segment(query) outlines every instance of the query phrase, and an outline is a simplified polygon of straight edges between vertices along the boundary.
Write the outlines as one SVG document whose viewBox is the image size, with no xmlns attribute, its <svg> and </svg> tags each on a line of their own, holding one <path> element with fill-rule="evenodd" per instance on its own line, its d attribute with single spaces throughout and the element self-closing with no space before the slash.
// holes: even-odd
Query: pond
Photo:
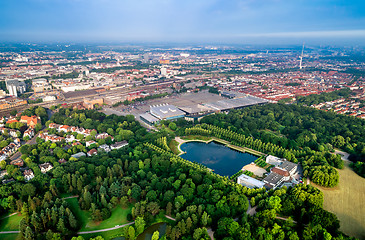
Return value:
<svg viewBox="0 0 365 240">
<path fill-rule="evenodd" d="M 164 234 L 165 234 L 167 224 L 163 222 L 160 223 L 157 223 L 152 225 L 145 230 L 144 232 L 139 235 L 138 234 L 137 240 L 151 240 L 152 236 L 155 231 L 159 231 L 160 235 L 160 237 Z"/>
<path fill-rule="evenodd" d="M 257 159 L 257 157 L 248 153 L 239 152 L 223 145 L 215 142 L 206 143 L 202 142 L 193 141 L 191 142 L 187 142 L 181 145 L 180 147 L 182 151 L 186 152 L 185 154 L 179 155 L 183 158 L 190 161 L 202 164 L 207 167 L 211 169 L 216 173 L 222 176 L 231 176 L 241 170 L 243 166 L 249 164 Z"/>
</svg>

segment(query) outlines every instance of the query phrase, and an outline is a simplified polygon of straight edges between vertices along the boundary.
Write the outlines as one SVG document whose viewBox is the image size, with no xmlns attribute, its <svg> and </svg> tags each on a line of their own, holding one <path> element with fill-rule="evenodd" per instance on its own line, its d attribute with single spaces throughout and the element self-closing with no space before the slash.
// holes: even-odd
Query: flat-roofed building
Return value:
<svg viewBox="0 0 365 240">
<path fill-rule="evenodd" d="M 284 176 L 281 175 L 275 172 L 271 172 L 270 174 L 263 179 L 263 183 L 264 182 L 266 187 L 270 189 L 272 188 L 273 189 L 277 188 L 284 180 Z"/>
<path fill-rule="evenodd" d="M 176 107 L 172 105 L 166 104 L 163 105 L 151 106 L 150 107 L 150 113 L 157 118 L 161 120 L 171 120 L 175 119 L 182 118 L 185 116 L 185 113 Z"/>
<path fill-rule="evenodd" d="M 160 120 L 152 115 L 148 112 L 146 113 L 140 114 L 140 119 L 147 124 L 152 126 L 153 125 L 159 122 Z"/>
<path fill-rule="evenodd" d="M 241 185 L 245 186 L 249 188 L 262 188 L 265 184 L 265 183 L 261 181 L 244 174 L 241 174 L 237 179 L 237 183 Z"/>
</svg>

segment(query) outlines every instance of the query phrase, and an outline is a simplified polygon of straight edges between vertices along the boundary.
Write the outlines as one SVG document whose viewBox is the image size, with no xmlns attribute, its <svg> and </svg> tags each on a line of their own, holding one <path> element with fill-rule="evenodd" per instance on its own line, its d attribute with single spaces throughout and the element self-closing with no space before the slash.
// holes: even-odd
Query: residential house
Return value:
<svg viewBox="0 0 365 240">
<path fill-rule="evenodd" d="M 112 140 L 114 140 L 114 137 L 111 136 L 107 133 L 102 133 L 98 134 L 94 137 L 97 139 L 105 139 L 109 137 L 111 137 Z"/>
<path fill-rule="evenodd" d="M 75 135 L 69 134 L 71 135 L 67 135 L 66 138 L 66 142 L 69 142 L 67 143 L 75 141 L 77 139 L 73 136 Z"/>
<path fill-rule="evenodd" d="M 34 178 L 34 174 L 32 170 L 30 168 L 29 170 L 25 170 L 23 173 L 24 177 L 27 181 L 32 180 L 30 179 Z"/>
<path fill-rule="evenodd" d="M 8 131 L 10 136 L 11 136 L 15 138 L 19 137 L 18 136 L 18 132 L 20 132 L 20 131 L 13 129 L 9 129 Z"/>
<path fill-rule="evenodd" d="M 40 123 L 40 117 L 36 116 L 30 116 L 32 117 L 25 116 L 21 116 L 20 122 L 25 123 L 28 125 L 26 126 L 33 127 L 33 129 L 36 125 L 36 124 Z"/>
<path fill-rule="evenodd" d="M 4 178 L 7 174 L 8 176 L 7 170 L 2 170 L 4 171 L 0 171 L 0 179 Z"/>
<path fill-rule="evenodd" d="M 87 152 L 87 154 L 88 156 L 97 155 L 97 150 L 95 149 L 91 149 L 91 150 Z"/>
<path fill-rule="evenodd" d="M 110 152 L 111 151 L 110 147 L 106 144 L 102 144 L 104 145 L 99 146 L 98 150 L 105 151 L 106 152 Z"/>
<path fill-rule="evenodd" d="M 53 167 L 50 163 L 42 163 L 44 164 L 40 164 L 39 167 L 42 173 L 45 173 L 51 170 Z"/>
<path fill-rule="evenodd" d="M 15 122 L 19 122 L 15 117 L 11 117 L 5 122 L 8 124 Z"/>
<path fill-rule="evenodd" d="M 58 128 L 58 132 L 62 132 L 62 131 L 66 133 L 70 130 L 71 127 L 67 125 L 60 125 Z"/>
<path fill-rule="evenodd" d="M 46 141 L 56 142 L 60 142 L 60 141 L 64 140 L 64 137 L 61 137 L 53 134 L 43 133 L 38 136 Z"/>
<path fill-rule="evenodd" d="M 61 164 L 66 163 L 68 161 L 64 159 L 60 159 L 57 161 Z"/>
<path fill-rule="evenodd" d="M 86 141 L 86 147 L 88 147 L 93 144 L 97 144 L 97 142 L 92 140 L 88 141 Z"/>
<path fill-rule="evenodd" d="M 21 167 L 24 165 L 24 161 L 21 159 L 18 159 L 11 161 L 10 164 L 13 165 Z"/>
<path fill-rule="evenodd" d="M 23 138 L 27 137 L 32 138 L 33 137 L 35 133 L 34 128 L 30 127 L 24 132 L 23 137 Z"/>
<path fill-rule="evenodd" d="M 111 145 L 110 147 L 112 150 L 115 149 L 119 149 L 128 145 L 128 142 L 124 140 L 120 142 L 117 142 Z"/>
</svg>

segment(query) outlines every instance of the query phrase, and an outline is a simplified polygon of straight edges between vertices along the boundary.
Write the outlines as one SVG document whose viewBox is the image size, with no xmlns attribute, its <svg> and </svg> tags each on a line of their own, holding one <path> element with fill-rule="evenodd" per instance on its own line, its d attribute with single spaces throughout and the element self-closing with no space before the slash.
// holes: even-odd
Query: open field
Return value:
<svg viewBox="0 0 365 240">
<path fill-rule="evenodd" d="M 93 237 L 102 236 L 105 240 L 114 239 L 114 238 L 122 236 L 124 232 L 124 228 L 121 228 L 117 229 L 104 232 L 95 233 L 85 234 L 80 234 L 84 239 L 88 239 Z M 124 237 L 121 239 L 125 239 Z"/>
<path fill-rule="evenodd" d="M 247 165 L 242 168 L 243 172 L 245 170 L 255 173 L 253 174 L 260 177 L 263 177 L 264 174 L 268 172 L 263 168 L 260 167 L 253 163 Z"/>
<path fill-rule="evenodd" d="M 0 239 L 3 240 L 16 240 L 20 239 L 19 240 L 21 239 L 20 234 L 16 233 L 11 233 L 7 234 L 0 234 Z"/>
<path fill-rule="evenodd" d="M 359 176 L 349 168 L 349 161 L 345 161 L 345 166 L 343 170 L 338 169 L 340 176 L 340 182 L 338 186 L 334 188 L 325 188 L 315 185 L 317 187 L 324 193 L 324 209 L 325 209 L 336 214 L 340 221 L 340 230 L 349 235 L 361 239 L 365 239 L 365 209 L 364 205 L 365 193 L 365 179 Z"/>
<path fill-rule="evenodd" d="M 124 209 L 119 206 L 112 211 L 111 217 L 99 223 L 95 223 L 93 220 L 89 221 L 86 225 L 82 227 L 79 231 L 89 231 L 103 229 L 114 227 L 117 225 L 121 225 L 129 222 L 127 219 L 127 214 L 131 212 L 132 206 L 128 207 L 129 208 Z"/>
<path fill-rule="evenodd" d="M 0 220 L 0 231 L 12 231 L 19 230 L 19 224 L 22 218 L 21 214 L 17 214 Z"/>
<path fill-rule="evenodd" d="M 71 209 L 75 214 L 81 226 L 80 232 L 85 231 L 90 231 L 109 228 L 114 227 L 117 225 L 121 225 L 127 223 L 128 223 L 127 218 L 127 214 L 131 212 L 132 206 L 129 207 L 125 209 L 121 208 L 123 207 L 118 206 L 113 210 L 110 218 L 101 222 L 96 222 L 92 221 L 90 217 L 91 217 L 89 212 L 88 211 L 84 211 L 80 209 L 77 198 L 72 198 L 64 200 L 67 201 L 70 205 Z"/>
</svg>

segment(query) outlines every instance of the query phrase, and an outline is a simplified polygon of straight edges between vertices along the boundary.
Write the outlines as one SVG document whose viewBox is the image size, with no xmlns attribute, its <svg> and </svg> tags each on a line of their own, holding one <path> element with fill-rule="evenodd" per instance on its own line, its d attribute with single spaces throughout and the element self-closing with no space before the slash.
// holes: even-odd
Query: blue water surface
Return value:
<svg viewBox="0 0 365 240">
<path fill-rule="evenodd" d="M 211 169 L 216 173 L 222 176 L 231 176 L 241 170 L 243 166 L 249 164 L 257 159 L 257 157 L 248 153 L 244 153 L 237 151 L 218 143 L 214 142 L 207 143 L 194 141 L 181 144 L 180 149 L 187 153 L 181 155 L 181 157 L 185 159 L 190 161 L 199 163 L 204 165 Z"/>
</svg>

